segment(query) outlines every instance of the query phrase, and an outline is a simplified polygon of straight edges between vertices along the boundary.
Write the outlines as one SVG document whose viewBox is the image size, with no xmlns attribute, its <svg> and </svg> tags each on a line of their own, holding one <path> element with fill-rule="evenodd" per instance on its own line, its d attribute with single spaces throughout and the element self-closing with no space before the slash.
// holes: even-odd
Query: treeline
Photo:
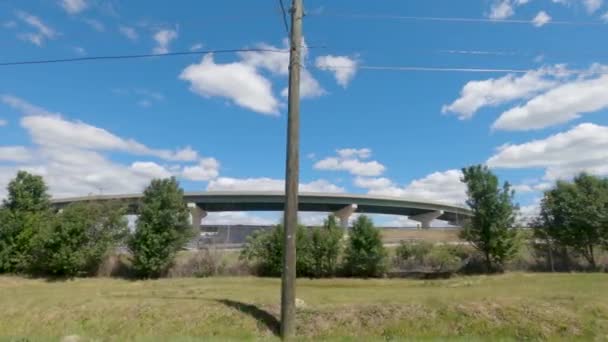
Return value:
<svg viewBox="0 0 608 342">
<path fill-rule="evenodd" d="M 545 192 L 540 207 L 540 214 L 533 221 L 532 234 L 516 227 L 518 210 L 511 185 L 507 182 L 502 183 L 487 167 L 479 165 L 463 169 L 463 181 L 467 188 L 467 203 L 474 215 L 464 223 L 460 236 L 468 244 L 458 246 L 440 245 L 418 242 L 403 243 L 391 254 L 382 244 L 381 233 L 367 216 L 359 216 L 346 233 L 331 215 L 321 227 L 308 229 L 303 227 L 297 228 L 297 274 L 302 277 L 332 277 L 337 276 L 382 277 L 389 271 L 427 268 L 435 272 L 471 270 L 475 272 L 503 272 L 507 264 L 517 258 L 523 247 L 531 247 L 535 255 L 551 270 L 599 270 L 607 266 L 597 257 L 608 249 L 608 180 L 582 173 L 571 181 L 558 181 L 553 188 Z M 51 208 L 48 190 L 42 177 L 20 171 L 7 187 L 7 196 L 0 208 L 0 272 L 46 276 L 94 276 L 101 264 L 120 248 L 127 251 L 122 257 L 127 258 L 129 275 L 144 278 L 165 276 L 176 263 L 176 255 L 197 233 L 192 228 L 182 189 L 174 178 L 153 180 L 146 189 L 137 210 L 138 218 L 132 232 L 127 225 L 125 206 L 118 202 L 85 202 L 72 204 L 58 211 Z M 280 225 L 269 231 L 259 231 L 250 237 L 240 255 L 240 261 L 247 264 L 246 274 L 252 273 L 265 276 L 280 276 L 282 268 L 283 229 Z M 208 251 L 201 251 L 184 265 L 195 271 L 176 270 L 173 274 L 206 276 L 217 274 L 222 262 L 221 258 Z"/>
<path fill-rule="evenodd" d="M 172 262 L 176 254 L 194 234 L 189 221 L 189 211 L 183 200 L 183 192 L 175 179 L 153 180 L 146 189 L 138 211 L 139 215 L 134 232 L 129 231 L 125 207 L 118 202 L 89 202 L 75 203 L 55 212 L 51 207 L 47 188 L 42 177 L 20 171 L 7 187 L 8 193 L 0 208 L 0 272 L 44 276 L 85 276 L 95 274 L 103 260 L 120 246 L 127 246 L 130 252 L 130 263 L 135 275 L 145 278 L 160 276 Z"/>
</svg>

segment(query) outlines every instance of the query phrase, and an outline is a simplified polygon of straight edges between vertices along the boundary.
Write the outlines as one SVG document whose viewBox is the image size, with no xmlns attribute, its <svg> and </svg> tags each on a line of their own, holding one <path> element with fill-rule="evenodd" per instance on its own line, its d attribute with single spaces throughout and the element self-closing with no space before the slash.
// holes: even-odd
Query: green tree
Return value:
<svg viewBox="0 0 608 342">
<path fill-rule="evenodd" d="M 463 175 L 462 181 L 466 184 L 468 198 L 466 202 L 473 212 L 473 217 L 465 224 L 461 233 L 461 237 L 468 241 L 483 254 L 488 271 L 503 269 L 505 262 L 515 256 L 519 247 L 518 234 L 514 227 L 516 216 L 517 206 L 513 204 L 514 192 L 507 181 L 500 188 L 498 179 L 486 166 L 478 165 L 462 169 Z"/>
<path fill-rule="evenodd" d="M 310 248 L 313 261 L 312 275 L 315 277 L 327 277 L 335 275 L 338 267 L 338 259 L 342 250 L 342 241 L 344 234 L 343 229 L 338 226 L 334 215 L 330 215 L 324 222 L 323 226 L 312 229 Z"/>
<path fill-rule="evenodd" d="M 124 208 L 118 203 L 87 202 L 72 204 L 64 208 L 62 212 L 56 216 L 54 222 L 44 231 L 39 234 L 40 240 L 37 244 L 36 257 L 36 270 L 41 273 L 62 276 L 68 276 L 89 275 L 95 272 L 106 255 L 117 247 L 127 235 L 128 227 Z"/>
<path fill-rule="evenodd" d="M 33 256 L 37 234 L 52 220 L 52 214 L 50 210 L 50 197 L 47 192 L 47 187 L 42 177 L 30 174 L 24 171 L 19 171 L 14 179 L 7 185 L 8 195 L 0 209 L 0 272 L 25 272 L 29 271 L 34 261 Z"/>
<path fill-rule="evenodd" d="M 543 238 L 547 241 L 562 247 L 566 247 L 573 250 L 584 257 L 592 268 L 596 268 L 596 260 L 595 255 L 598 248 L 607 244 L 608 240 L 608 180 L 582 173 L 574 178 L 573 182 L 558 181 L 553 189 L 546 192 L 542 201 L 540 214 L 535 225 L 535 234 L 537 238 Z"/>
<path fill-rule="evenodd" d="M 349 233 L 349 237 L 345 252 L 345 270 L 350 276 L 367 277 L 375 277 L 382 276 L 386 270 L 387 266 L 386 260 L 387 256 L 387 252 L 383 245 L 381 237 L 380 231 L 374 227 L 372 220 L 364 215 L 358 217 Z"/>
<path fill-rule="evenodd" d="M 50 206 L 50 195 L 48 195 L 48 188 L 41 176 L 33 175 L 25 171 L 18 171 L 17 176 L 8 185 L 8 195 L 7 199 L 3 200 L 3 207 L 8 209 L 13 212 L 37 212 L 49 210 Z"/>
<path fill-rule="evenodd" d="M 134 234 L 130 237 L 128 245 L 132 253 L 134 270 L 142 277 L 159 277 L 162 273 L 169 266 L 178 250 L 193 236 L 194 232 L 189 222 L 189 211 L 183 198 L 183 191 L 174 177 L 169 179 L 156 179 L 146 188 L 139 211 L 139 216 Z"/>
</svg>

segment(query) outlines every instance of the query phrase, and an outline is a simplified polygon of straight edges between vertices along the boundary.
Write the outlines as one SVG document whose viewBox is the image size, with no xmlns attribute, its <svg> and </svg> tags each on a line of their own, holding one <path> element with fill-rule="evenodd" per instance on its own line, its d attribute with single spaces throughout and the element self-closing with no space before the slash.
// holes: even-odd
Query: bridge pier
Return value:
<svg viewBox="0 0 608 342">
<path fill-rule="evenodd" d="M 340 224 L 342 228 L 347 229 L 348 227 L 349 219 L 353 213 L 357 210 L 358 206 L 357 204 L 351 204 L 335 212 L 334 215 L 340 220 Z"/>
<path fill-rule="evenodd" d="M 190 211 L 192 221 L 192 225 L 194 229 L 200 230 L 201 222 L 207 215 L 207 212 L 202 209 L 195 203 L 188 203 L 188 207 Z"/>
<path fill-rule="evenodd" d="M 422 229 L 426 229 L 430 228 L 431 222 L 444 214 L 444 210 L 437 210 L 439 211 L 434 211 L 426 213 L 413 216 L 409 216 L 408 219 L 415 221 L 420 222 L 421 226 Z"/>
</svg>

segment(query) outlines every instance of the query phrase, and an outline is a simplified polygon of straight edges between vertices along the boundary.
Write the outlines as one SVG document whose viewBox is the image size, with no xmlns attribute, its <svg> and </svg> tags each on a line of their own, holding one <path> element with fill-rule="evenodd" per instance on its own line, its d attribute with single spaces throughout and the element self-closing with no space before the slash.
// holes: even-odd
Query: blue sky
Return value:
<svg viewBox="0 0 608 342">
<path fill-rule="evenodd" d="M 465 190 L 458 180 L 460 167 L 484 162 L 517 187 L 517 199 L 525 213 L 533 212 L 542 190 L 557 179 L 569 178 L 580 170 L 608 176 L 608 87 L 605 40 L 608 29 L 608 4 L 600 0 L 527 0 L 333 1 L 307 0 L 304 29 L 307 48 L 304 60 L 301 145 L 301 190 L 368 193 L 462 204 Z M 55 197 L 104 193 L 139 192 L 151 178 L 177 175 L 186 190 L 282 190 L 285 144 L 287 65 L 286 53 L 200 54 L 196 55 L 141 59 L 0 67 L 0 185 L 2 189 L 19 168 L 44 175 Z M 183 1 L 171 6 L 157 2 L 82 0 L 0 2 L 0 62 L 95 56 L 265 47 L 284 50 L 286 36 L 276 0 L 219 2 Z M 263 222 L 272 216 L 237 213 L 214 217 L 219 221 Z M 460 69 L 451 71 L 404 70 L 400 67 Z M 382 71 L 373 67 L 392 67 Z"/>
</svg>

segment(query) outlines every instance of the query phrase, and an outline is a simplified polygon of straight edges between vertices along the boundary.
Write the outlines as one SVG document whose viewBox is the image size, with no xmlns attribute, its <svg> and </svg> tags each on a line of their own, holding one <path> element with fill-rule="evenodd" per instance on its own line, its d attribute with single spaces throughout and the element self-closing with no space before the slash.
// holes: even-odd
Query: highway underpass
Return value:
<svg viewBox="0 0 608 342">
<path fill-rule="evenodd" d="M 299 212 L 325 212 L 334 213 L 339 219 L 343 227 L 347 227 L 349 218 L 353 213 L 376 214 L 383 214 L 405 216 L 411 220 L 419 222 L 422 228 L 429 228 L 433 220 L 442 220 L 457 226 L 461 225 L 464 219 L 471 216 L 471 211 L 465 207 L 439 203 L 416 200 L 409 200 L 405 198 L 355 194 L 331 193 L 299 193 Z M 232 192 L 188 192 L 184 194 L 184 199 L 190 209 L 193 225 L 200 224 L 208 212 L 255 211 L 282 211 L 284 207 L 285 195 L 281 192 L 260 191 L 252 192 L 230 191 Z M 72 203 L 91 201 L 121 201 L 129 208 L 129 214 L 135 214 L 143 195 L 139 194 L 111 195 L 102 195 L 57 199 L 52 200 L 53 207 L 58 210 Z"/>
</svg>

